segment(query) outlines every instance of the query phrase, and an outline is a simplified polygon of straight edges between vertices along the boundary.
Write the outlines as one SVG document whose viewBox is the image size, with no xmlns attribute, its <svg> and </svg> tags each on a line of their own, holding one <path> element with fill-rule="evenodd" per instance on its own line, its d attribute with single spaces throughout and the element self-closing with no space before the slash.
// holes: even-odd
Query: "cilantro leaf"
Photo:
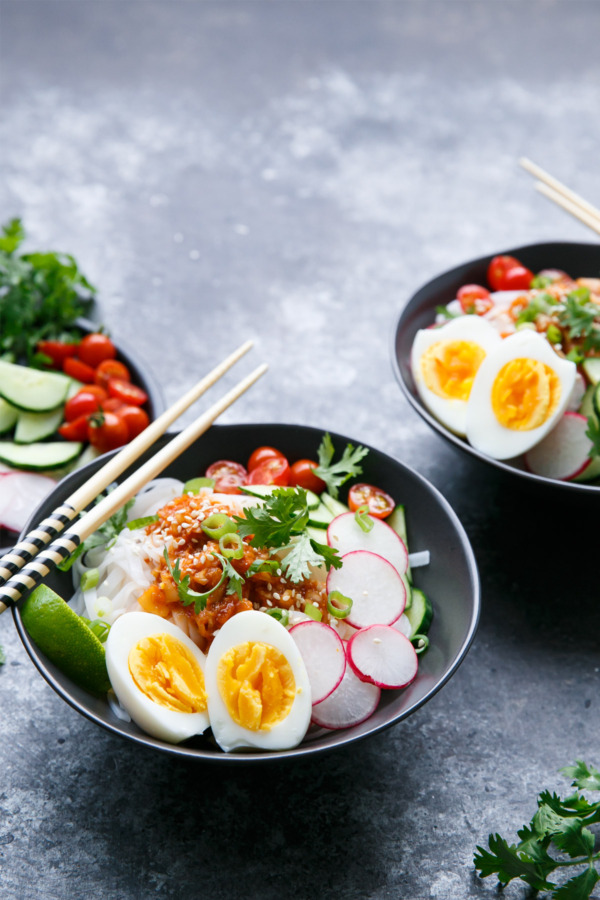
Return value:
<svg viewBox="0 0 600 900">
<path fill-rule="evenodd" d="M 600 875 L 595 868 L 589 867 L 557 889 L 553 895 L 556 900 L 588 900 L 589 897 L 600 877 Z"/>
<path fill-rule="evenodd" d="M 253 547 L 281 548 L 290 543 L 292 535 L 304 532 L 309 517 L 306 492 L 302 489 L 277 488 L 265 501 L 263 505 L 244 509 L 245 518 L 234 516 L 241 537 L 252 536 L 250 543 Z"/>
<path fill-rule="evenodd" d="M 491 853 L 480 847 L 476 848 L 480 855 L 474 857 L 474 863 L 483 878 L 496 873 L 500 882 L 505 885 L 515 878 L 520 878 L 536 890 L 549 890 L 555 886 L 539 876 L 537 866 L 524 854 L 520 854 L 516 845 L 509 845 L 499 834 L 489 836 L 488 843 Z"/>
<path fill-rule="evenodd" d="M 6 662 L 6 658 L 4 650 L 2 646 L 0 644 L 0 665 L 2 665 Z"/>
<path fill-rule="evenodd" d="M 326 432 L 318 449 L 318 458 L 319 464 L 314 470 L 314 474 L 325 482 L 329 494 L 334 498 L 338 498 L 339 488 L 351 477 L 362 473 L 362 467 L 357 464 L 369 453 L 368 449 L 361 446 L 354 448 L 352 444 L 348 443 L 341 458 L 337 463 L 333 463 L 333 458 L 335 451 L 330 435 Z"/>
<path fill-rule="evenodd" d="M 593 458 L 599 456 L 600 456 L 600 423 L 592 416 L 588 416 L 588 428 L 586 431 L 586 435 L 592 443 L 589 453 L 589 456 Z"/>
<path fill-rule="evenodd" d="M 571 338 L 584 337 L 590 335 L 594 328 L 594 322 L 600 313 L 597 304 L 589 302 L 589 291 L 585 289 L 579 289 L 569 293 L 565 299 L 563 308 L 558 313 L 559 320 L 562 326 L 569 329 Z"/>
<path fill-rule="evenodd" d="M 600 791 L 600 771 L 592 766 L 588 766 L 583 760 L 576 760 L 575 765 L 565 767 L 560 770 L 563 774 L 572 779 L 572 785 L 577 787 L 581 790 L 593 790 Z"/>
<path fill-rule="evenodd" d="M 217 584 L 207 592 L 199 593 L 189 588 L 190 580 L 189 574 L 181 578 L 180 559 L 176 560 L 175 566 L 171 565 L 167 549 L 165 546 L 163 554 L 169 571 L 177 588 L 179 599 L 185 607 L 194 604 L 194 610 L 196 614 L 205 609 L 208 597 L 222 584 L 226 577 L 224 570 Z"/>
<path fill-rule="evenodd" d="M 245 581 L 244 576 L 240 575 L 229 560 L 219 552 L 213 552 L 212 555 L 219 560 L 222 566 L 223 572 L 229 583 L 228 587 L 232 590 L 228 590 L 227 593 L 231 593 L 235 592 L 240 600 L 242 599 L 242 587 Z"/>
</svg>

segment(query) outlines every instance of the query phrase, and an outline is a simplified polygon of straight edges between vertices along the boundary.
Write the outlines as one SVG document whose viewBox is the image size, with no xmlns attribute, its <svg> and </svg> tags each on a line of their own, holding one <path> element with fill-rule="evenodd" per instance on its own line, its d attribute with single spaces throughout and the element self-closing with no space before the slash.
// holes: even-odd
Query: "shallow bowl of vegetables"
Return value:
<svg viewBox="0 0 600 900">
<path fill-rule="evenodd" d="M 476 631 L 480 605 L 479 578 L 470 543 L 455 513 L 440 493 L 419 474 L 385 453 L 312 427 L 280 424 L 216 425 L 84 545 L 82 551 L 13 610 L 16 625 L 26 649 L 42 676 L 65 701 L 96 724 L 133 742 L 177 756 L 229 765 L 309 756 L 345 747 L 404 720 L 441 689 L 463 661 Z M 36 511 L 27 527 L 48 514 L 103 463 L 98 459 L 66 477 Z"/>
<path fill-rule="evenodd" d="M 410 404 L 436 432 L 462 451 L 534 486 L 548 486 L 580 496 L 597 494 L 600 488 L 600 248 L 596 243 L 548 242 L 513 248 L 464 263 L 424 284 L 409 300 L 398 318 L 392 341 L 392 363 L 397 380 Z"/>
</svg>

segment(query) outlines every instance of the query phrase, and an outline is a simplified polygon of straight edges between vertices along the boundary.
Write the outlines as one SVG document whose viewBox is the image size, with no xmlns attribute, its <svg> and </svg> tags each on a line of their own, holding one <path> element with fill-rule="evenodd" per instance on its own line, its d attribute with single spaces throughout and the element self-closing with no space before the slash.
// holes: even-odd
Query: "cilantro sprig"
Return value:
<svg viewBox="0 0 600 900">
<path fill-rule="evenodd" d="M 75 561 L 89 550 L 101 545 L 105 545 L 107 550 L 111 548 L 119 533 L 126 527 L 128 513 L 134 502 L 134 498 L 131 498 L 85 540 L 79 544 L 74 552 L 58 565 L 60 571 L 69 571 Z M 94 500 L 97 505 L 114 487 L 107 489 L 107 494 L 102 493 Z"/>
<path fill-rule="evenodd" d="M 495 874 L 503 887 L 514 879 L 520 879 L 537 891 L 547 891 L 554 900 L 587 900 L 600 878 L 596 864 L 600 859 L 600 852 L 595 852 L 595 838 L 589 827 L 600 822 L 600 801 L 591 804 L 581 791 L 600 791 L 600 771 L 578 759 L 574 765 L 563 768 L 561 772 L 571 779 L 571 785 L 577 788 L 576 792 L 564 799 L 553 793 L 542 791 L 537 800 L 538 808 L 530 823 L 518 831 L 519 844 L 510 844 L 498 834 L 489 836 L 487 850 L 479 846 L 473 862 L 480 875 L 486 877 Z M 574 866 L 584 867 L 581 871 L 559 886 L 549 878 L 556 872 Z M 552 850 L 558 855 L 550 855 Z"/>
<path fill-rule="evenodd" d="M 319 464 L 314 470 L 314 474 L 325 482 L 329 494 L 334 498 L 338 498 L 339 487 L 352 477 L 362 473 L 362 467 L 358 464 L 368 453 L 368 449 L 361 446 L 355 448 L 352 444 L 348 443 L 340 460 L 334 463 L 333 460 L 335 449 L 330 435 L 326 432 L 318 449 L 318 458 Z"/>
<path fill-rule="evenodd" d="M 582 340 L 584 353 L 600 349 L 600 310 L 597 304 L 590 300 L 590 291 L 586 288 L 578 288 L 567 295 L 562 308 L 559 313 L 559 321 L 562 327 L 567 329 L 572 340 Z"/>
</svg>

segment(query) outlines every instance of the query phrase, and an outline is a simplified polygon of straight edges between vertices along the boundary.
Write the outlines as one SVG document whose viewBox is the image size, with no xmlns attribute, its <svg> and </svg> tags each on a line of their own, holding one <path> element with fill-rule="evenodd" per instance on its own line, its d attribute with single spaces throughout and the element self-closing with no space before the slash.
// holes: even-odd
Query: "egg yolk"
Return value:
<svg viewBox="0 0 600 900">
<path fill-rule="evenodd" d="M 481 346 L 471 341 L 457 340 L 453 341 L 440 341 L 430 345 L 421 357 L 421 370 L 425 384 L 430 391 L 440 397 L 465 401 L 469 398 L 474 378 L 486 354 Z"/>
<path fill-rule="evenodd" d="M 524 431 L 534 429 L 545 423 L 556 410 L 560 401 L 561 387 L 559 378 L 551 368 L 540 361 L 528 358 L 520 358 L 509 361 L 499 371 L 492 386 L 491 401 L 494 413 L 500 424 L 511 430 Z"/>
<path fill-rule="evenodd" d="M 267 731 L 284 719 L 290 712 L 296 692 L 295 679 L 290 665 L 286 658 L 277 648 L 262 642 L 246 642 L 229 649 L 220 659 L 218 670 L 218 685 L 221 696 L 233 721 L 245 728 L 254 731 Z"/>
<path fill-rule="evenodd" d="M 151 700 L 168 709 L 186 713 L 204 712 L 208 706 L 203 672 L 192 652 L 180 641 L 172 635 L 164 633 L 148 636 L 137 642 L 130 652 L 128 660 L 130 673 L 137 687 Z"/>
</svg>

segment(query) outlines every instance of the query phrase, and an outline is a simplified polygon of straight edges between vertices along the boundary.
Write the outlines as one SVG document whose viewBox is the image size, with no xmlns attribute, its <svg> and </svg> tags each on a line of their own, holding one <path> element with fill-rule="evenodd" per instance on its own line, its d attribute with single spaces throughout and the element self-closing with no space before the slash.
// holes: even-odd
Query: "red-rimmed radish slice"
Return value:
<svg viewBox="0 0 600 900">
<path fill-rule="evenodd" d="M 356 550 L 342 556 L 342 568 L 331 569 L 327 578 L 327 592 L 338 591 L 352 600 L 352 608 L 344 621 L 356 628 L 362 628 L 374 624 L 383 624 L 390 625 L 400 617 L 405 609 L 408 593 L 408 585 L 405 576 L 399 574 L 395 567 L 387 560 L 375 553 L 363 550 Z"/>
<path fill-rule="evenodd" d="M 377 554 L 390 562 L 400 574 L 405 574 L 408 569 L 408 552 L 405 544 L 398 534 L 381 519 L 372 519 L 373 523 L 372 529 L 366 533 L 357 523 L 353 512 L 343 513 L 332 520 L 327 529 L 327 540 L 329 545 L 337 549 L 340 555 L 359 550 L 369 551 Z"/>
<path fill-rule="evenodd" d="M 308 620 L 299 623 L 290 628 L 289 632 L 300 650 L 308 675 L 311 687 L 312 701 L 313 705 L 322 702 L 336 689 L 342 680 L 346 667 L 346 658 L 344 645 L 341 638 L 333 628 L 325 623 L 312 620 Z"/>
<path fill-rule="evenodd" d="M 355 674 L 350 665 L 347 665 L 342 681 L 333 693 L 319 704 L 313 707 L 312 714 L 312 722 L 317 725 L 332 730 L 343 729 L 357 725 L 369 718 L 377 708 L 382 690 L 375 685 L 367 682 L 362 682 Z"/>
<path fill-rule="evenodd" d="M 7 529 L 18 533 L 23 529 L 31 513 L 54 488 L 57 484 L 53 479 L 39 474 L 23 472 L 11 472 L 3 475 L 0 479 L 0 525 Z"/>
<path fill-rule="evenodd" d="M 557 480 L 585 479 L 585 472 L 593 462 L 588 454 L 593 444 L 586 434 L 589 426 L 587 418 L 579 413 L 566 412 L 555 427 L 541 441 L 525 454 L 525 461 L 528 468 L 532 473 Z"/>
<path fill-rule="evenodd" d="M 347 647 L 347 655 L 350 666 L 360 680 L 370 682 L 383 689 L 397 689 L 405 687 L 413 681 L 416 676 L 418 668 L 417 654 L 409 639 L 392 626 L 382 625 L 374 625 L 357 632 L 349 641 Z"/>
</svg>

